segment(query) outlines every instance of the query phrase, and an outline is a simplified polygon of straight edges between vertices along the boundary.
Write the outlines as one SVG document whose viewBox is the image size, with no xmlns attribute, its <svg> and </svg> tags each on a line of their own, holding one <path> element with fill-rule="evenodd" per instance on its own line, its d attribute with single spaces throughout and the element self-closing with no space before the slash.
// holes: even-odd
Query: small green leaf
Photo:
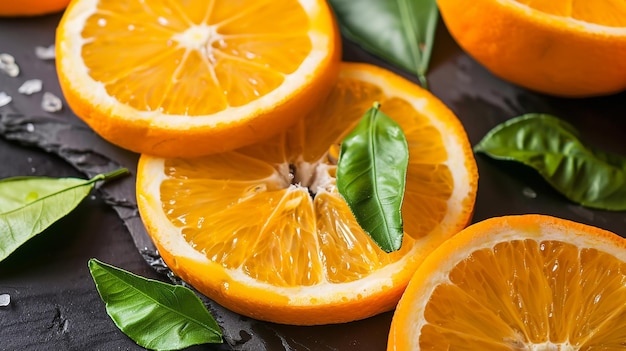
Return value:
<svg viewBox="0 0 626 351">
<path fill-rule="evenodd" d="M 128 169 L 120 169 L 107 174 L 100 174 L 88 180 L 75 178 L 23 177 L 16 177 L 0 180 L 0 262 L 6 258 L 20 246 L 72 211 L 89 193 L 97 181 L 109 179 L 128 172 Z"/>
<path fill-rule="evenodd" d="M 438 19 L 438 8 L 435 0 L 391 0 L 387 1 L 375 0 L 329 0 L 336 15 L 343 35 L 368 51 L 404 69 L 417 75 L 423 87 L 427 88 L 426 74 L 431 56 Z"/>
<path fill-rule="evenodd" d="M 106 306 L 107 312 L 119 329 L 139 345 L 152 350 L 179 350 L 194 345 L 209 343 L 222 343 L 221 329 L 196 294 L 186 287 L 172 285 L 138 276 L 91 258 L 89 262 L 89 268 L 99 293 Z"/>
<path fill-rule="evenodd" d="M 389 252 L 399 249 L 402 243 L 403 229 L 401 206 L 403 201 L 408 163 L 408 145 L 404 134 L 401 128 L 396 122 L 386 115 L 376 106 L 367 111 L 358 125 L 342 142 L 337 169 L 337 188 L 348 204 L 358 223 L 384 251 Z"/>
<path fill-rule="evenodd" d="M 554 116 L 543 114 L 527 114 L 507 121 L 493 128 L 474 148 L 474 152 L 482 152 L 495 159 L 520 162 L 537 170 L 550 185 L 570 200 L 586 207 L 609 210 L 626 210 L 626 158 L 615 154 L 611 154 L 583 144 L 579 138 L 578 133 L 573 126 Z"/>
</svg>

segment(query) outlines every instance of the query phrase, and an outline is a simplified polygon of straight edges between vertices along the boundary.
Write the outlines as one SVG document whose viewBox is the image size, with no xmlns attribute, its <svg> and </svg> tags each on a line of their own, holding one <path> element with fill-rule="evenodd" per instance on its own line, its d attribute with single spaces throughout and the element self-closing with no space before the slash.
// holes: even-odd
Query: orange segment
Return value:
<svg viewBox="0 0 626 351">
<path fill-rule="evenodd" d="M 626 335 L 626 240 L 607 231 L 573 222 L 541 215 L 523 215 L 489 219 L 467 228 L 436 249 L 417 270 L 395 312 L 389 339 L 389 350 L 447 350 L 452 349 L 475 350 L 615 350 L 623 348 Z"/>
<path fill-rule="evenodd" d="M 257 1 L 245 3 L 221 0 L 180 2 L 163 0 L 141 1 L 85 0 L 73 2 L 64 15 L 57 32 L 57 68 L 63 93 L 73 111 L 103 137 L 113 143 L 133 151 L 164 156 L 196 156 L 234 149 L 267 138 L 292 124 L 303 111 L 308 111 L 327 94 L 337 75 L 340 52 L 340 42 L 333 16 L 325 1 L 319 0 Z"/>
<path fill-rule="evenodd" d="M 510 82 L 538 92 L 565 97 L 584 97 L 617 93 L 626 89 L 626 2 L 619 0 L 577 1 L 565 0 L 480 0 L 469 2 L 462 0 L 436 0 L 441 14 L 451 35 L 466 52 L 497 76 Z"/>
<path fill-rule="evenodd" d="M 477 169 L 466 134 L 458 119 L 436 98 L 416 85 L 386 70 L 369 65 L 344 63 L 339 81 L 323 102 L 289 129 L 263 142 L 228 152 L 196 158 L 158 158 L 142 154 L 138 167 L 137 195 L 141 216 L 160 253 L 173 271 L 209 297 L 240 314 L 274 322 L 306 325 L 345 322 L 368 317 L 393 308 L 414 270 L 431 250 L 465 226 L 471 218 L 477 188 Z M 380 101 L 383 110 L 401 125 L 409 141 L 410 160 L 403 211 L 406 233 L 401 250 L 388 254 L 381 250 L 359 226 L 335 185 L 337 146 L 346 134 L 351 131 L 374 101 Z"/>
</svg>

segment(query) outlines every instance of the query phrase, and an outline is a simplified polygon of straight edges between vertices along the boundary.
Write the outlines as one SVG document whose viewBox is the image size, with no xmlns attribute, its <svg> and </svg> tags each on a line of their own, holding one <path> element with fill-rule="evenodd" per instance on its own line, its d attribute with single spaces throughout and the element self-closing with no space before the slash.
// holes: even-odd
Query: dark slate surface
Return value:
<svg viewBox="0 0 626 351">
<path fill-rule="evenodd" d="M 98 188 L 71 214 L 20 248 L 0 265 L 0 294 L 10 294 L 10 306 L 0 308 L 0 350 L 142 350 L 119 331 L 108 317 L 88 272 L 87 261 L 93 257 L 149 278 L 168 280 L 137 214 L 133 175 Z M 0 19 L 0 51 L 13 55 L 21 68 L 20 76 L 12 78 L 0 73 L 0 89 L 13 97 L 13 101 L 0 109 L 0 178 L 22 175 L 63 176 L 87 177 L 124 166 L 134 173 L 137 155 L 115 147 L 99 138 L 66 107 L 58 113 L 45 113 L 40 106 L 43 92 L 28 96 L 19 94 L 16 89 L 27 79 L 38 78 L 44 81 L 44 90 L 61 97 L 53 62 L 35 57 L 35 46 L 48 46 L 54 42 L 54 32 L 60 14 L 29 19 Z M 451 108 L 463 122 L 472 144 L 476 144 L 490 128 L 508 119 L 527 112 L 552 113 L 565 119 L 581 130 L 586 141 L 597 146 L 626 156 L 626 93 L 606 97 L 574 100 L 549 97 L 524 90 L 495 78 L 458 48 L 440 25 L 429 77 L 432 92 Z M 203 299 L 224 330 L 225 344 L 195 346 L 189 350 L 384 350 L 392 312 L 349 324 L 308 327 L 286 326 L 252 320 L 227 311 L 211 301 Z M 533 171 L 512 163 L 496 162 L 480 155 L 477 159 L 480 177 L 474 221 L 500 215 L 530 213 L 544 213 L 602 227 L 626 237 L 626 213 L 591 210 L 569 202 L 553 190 Z M 415 81 L 413 77 L 389 66 L 349 43 L 344 43 L 344 60 L 370 62 L 387 67 Z"/>
</svg>

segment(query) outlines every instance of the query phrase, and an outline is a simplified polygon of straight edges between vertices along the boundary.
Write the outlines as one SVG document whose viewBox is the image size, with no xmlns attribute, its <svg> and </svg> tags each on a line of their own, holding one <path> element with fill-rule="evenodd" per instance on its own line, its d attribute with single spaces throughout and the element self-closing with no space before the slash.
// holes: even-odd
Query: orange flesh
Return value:
<svg viewBox="0 0 626 351">
<path fill-rule="evenodd" d="M 251 277 L 279 286 L 308 286 L 326 281 L 337 283 L 357 280 L 377 269 L 399 260 L 412 248 L 416 239 L 427 234 L 440 223 L 447 212 L 447 199 L 451 196 L 453 185 L 451 172 L 443 163 L 447 158 L 441 134 L 406 101 L 396 98 L 389 99 L 373 84 L 342 78 L 325 102 L 314 112 L 286 132 L 266 142 L 231 152 L 204 157 L 200 160 L 168 159 L 165 164 L 166 177 L 161 186 L 161 203 L 170 221 L 182 228 L 184 237 L 195 249 L 226 268 L 239 269 Z M 388 254 L 379 249 L 357 224 L 345 202 L 335 189 L 336 146 L 357 123 L 373 101 L 381 102 L 383 111 L 394 118 L 402 127 L 408 140 L 410 155 L 403 210 L 406 233 L 401 250 Z"/>
<path fill-rule="evenodd" d="M 497 244 L 494 248 L 476 251 L 454 268 L 449 275 L 449 282 L 436 287 L 426 307 L 425 316 L 427 323 L 421 330 L 420 348 L 430 350 L 526 350 L 525 344 L 561 345 L 566 351 L 565 345 L 570 345 L 582 350 L 614 350 L 624 348 L 626 333 L 626 264 L 612 256 L 594 249 L 580 249 L 573 245 L 559 241 L 516 240 Z"/>
<path fill-rule="evenodd" d="M 559 1 L 547 0 L 514 0 L 542 12 L 558 16 L 568 17 L 585 22 L 614 27 L 626 27 L 626 3 L 622 0 L 563 0 Z"/>
<path fill-rule="evenodd" d="M 292 2 L 258 1 L 245 6 L 229 1 L 215 2 L 209 7 L 204 0 L 187 1 L 185 7 L 172 1 L 168 7 L 153 6 L 148 2 L 100 2 L 98 11 L 88 19 L 82 34 L 86 42 L 82 50 L 83 59 L 93 79 L 104 83 L 108 93 L 120 101 L 142 111 L 160 111 L 165 113 L 194 116 L 214 113 L 230 107 L 242 106 L 267 94 L 282 84 L 286 74 L 293 73 L 310 53 L 312 45 L 308 35 L 309 25 L 307 15 L 298 3 Z M 111 59 L 109 52 L 119 52 L 118 58 Z M 133 13 L 133 16 L 120 16 L 119 13 Z M 129 31 L 142 34 L 128 37 Z M 170 81 L 162 82 L 163 77 L 172 77 Z"/>
</svg>

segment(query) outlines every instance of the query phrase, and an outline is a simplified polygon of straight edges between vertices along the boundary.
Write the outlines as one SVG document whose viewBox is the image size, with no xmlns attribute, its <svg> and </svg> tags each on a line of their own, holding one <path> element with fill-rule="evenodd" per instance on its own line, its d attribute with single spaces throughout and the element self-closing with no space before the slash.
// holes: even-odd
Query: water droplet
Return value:
<svg viewBox="0 0 626 351">
<path fill-rule="evenodd" d="M 60 99 L 60 98 L 49 92 L 45 92 L 43 96 L 42 102 L 41 105 L 42 109 L 47 112 L 56 112 L 62 109 L 62 103 Z"/>
<path fill-rule="evenodd" d="M 8 95 L 4 92 L 0 91 L 0 107 L 4 106 L 8 104 L 12 101 L 12 97 Z"/>
<path fill-rule="evenodd" d="M 27 80 L 18 88 L 18 92 L 22 94 L 29 95 L 40 92 L 42 89 L 42 81 L 39 79 L 29 79 L 31 80 Z"/>
<path fill-rule="evenodd" d="M 558 270 L 559 268 L 559 263 L 557 262 L 555 262 L 552 268 L 552 272 L 554 272 Z"/>
<path fill-rule="evenodd" d="M 35 128 L 33 124 L 31 123 L 27 123 L 26 126 L 26 131 L 31 133 L 35 131 Z"/>
<path fill-rule="evenodd" d="M 27 157 L 27 161 L 28 163 L 32 163 L 33 160 L 32 157 Z M 27 128 L 28 130 L 28 127 Z"/>
<path fill-rule="evenodd" d="M 8 306 L 10 303 L 10 295 L 8 294 L 0 294 L 0 305 L 1 307 Z"/>
<path fill-rule="evenodd" d="M 594 299 L 594 304 L 597 304 L 600 300 L 602 296 L 601 294 L 597 294 Z"/>
<path fill-rule="evenodd" d="M 205 220 L 205 217 L 201 216 L 201 218 L 200 216 L 197 222 L 197 227 L 198 229 L 202 229 L 203 228 L 203 224 Z"/>
<path fill-rule="evenodd" d="M 104 27 L 107 23 L 106 19 L 102 18 L 98 19 L 97 23 L 100 27 Z"/>
<path fill-rule="evenodd" d="M 35 167 L 31 167 L 30 171 L 32 172 L 30 173 L 34 173 L 32 174 L 36 173 L 36 168 Z"/>
<path fill-rule="evenodd" d="M 44 60 L 50 60 L 55 59 L 55 46 L 56 45 L 52 44 L 46 47 L 40 46 L 36 46 L 35 49 L 35 54 L 39 59 Z"/>
<path fill-rule="evenodd" d="M 254 59 L 256 58 L 256 54 L 255 54 L 251 52 L 246 52 L 245 55 L 246 58 L 249 59 Z"/>
<path fill-rule="evenodd" d="M 532 189 L 528 187 L 525 187 L 522 191 L 523 195 L 529 198 L 531 198 L 533 199 L 537 197 L 537 193 Z"/>
<path fill-rule="evenodd" d="M 129 24 L 127 28 L 129 31 L 133 31 L 135 28 L 136 27 L 132 24 Z"/>
<path fill-rule="evenodd" d="M 157 19 L 158 23 L 164 26 L 168 24 L 169 22 L 165 17 L 159 16 Z"/>
<path fill-rule="evenodd" d="M 94 195 L 90 195 L 89 199 L 93 201 L 94 200 L 96 200 L 96 196 Z"/>
</svg>

